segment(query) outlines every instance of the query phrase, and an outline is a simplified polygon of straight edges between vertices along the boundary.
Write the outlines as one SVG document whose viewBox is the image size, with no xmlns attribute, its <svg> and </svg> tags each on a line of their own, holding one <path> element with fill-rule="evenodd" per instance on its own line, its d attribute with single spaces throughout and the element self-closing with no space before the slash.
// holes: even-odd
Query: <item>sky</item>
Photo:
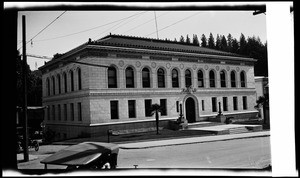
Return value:
<svg viewBox="0 0 300 178">
<path fill-rule="evenodd" d="M 210 32 L 216 37 L 217 34 L 226 35 L 230 33 L 233 37 L 238 39 L 242 32 L 246 37 L 251 36 L 259 36 L 262 42 L 266 42 L 268 35 L 268 57 L 270 105 L 271 128 L 272 176 L 298 175 L 295 169 L 295 118 L 294 95 L 295 91 L 294 40 L 294 14 L 290 12 L 293 2 L 287 1 L 285 2 L 268 2 L 266 15 L 264 14 L 253 16 L 253 11 L 228 11 L 224 12 L 218 11 L 186 11 L 182 12 L 178 11 L 156 11 L 159 38 L 179 39 L 181 35 L 185 36 L 188 34 L 191 38 L 194 33 L 199 37 L 204 33 L 207 38 Z M 115 12 L 109 11 L 86 12 L 82 11 L 67 11 L 62 15 L 63 11 L 19 11 L 18 17 L 18 50 L 21 46 L 21 19 L 22 15 L 26 15 L 26 21 L 27 41 L 37 35 L 32 42 L 27 44 L 27 53 L 52 57 L 56 53 L 64 53 L 88 41 L 88 37 L 94 40 L 105 36 L 110 33 L 143 37 L 156 38 L 156 28 L 155 21 L 150 21 L 154 16 L 154 11 L 128 11 L 124 12 L 120 11 Z M 44 60 L 28 57 L 28 62 L 32 70 L 36 69 L 35 64 L 39 67 L 44 64 Z M 38 35 L 37 34 L 58 17 L 60 17 Z M 284 38 L 278 38 L 278 36 L 284 36 Z M 290 145 L 284 147 L 281 145 Z"/>
<path fill-rule="evenodd" d="M 105 36 L 111 33 L 116 34 L 152 38 L 156 38 L 163 39 L 167 38 L 171 40 L 179 39 L 181 35 L 186 38 L 187 34 L 191 39 L 194 33 L 200 38 L 203 33 L 207 38 L 211 32 L 216 39 L 217 34 L 226 36 L 230 33 L 233 37 L 239 39 L 242 32 L 246 37 L 256 36 L 260 38 L 263 43 L 266 42 L 266 18 L 265 14 L 253 15 L 253 11 L 201 11 L 197 10 L 189 11 L 137 11 L 133 11 L 18 11 L 18 30 L 17 39 L 18 49 L 22 48 L 22 16 L 25 15 L 26 19 L 26 41 L 31 41 L 27 43 L 27 53 L 36 55 L 53 57 L 55 53 L 64 53 L 88 41 L 89 38 L 96 40 Z M 43 65 L 45 60 L 37 58 L 27 57 L 28 63 L 32 71 Z M 156 17 L 157 27 L 155 21 L 155 15 Z M 156 26 L 158 30 L 156 34 Z"/>
</svg>

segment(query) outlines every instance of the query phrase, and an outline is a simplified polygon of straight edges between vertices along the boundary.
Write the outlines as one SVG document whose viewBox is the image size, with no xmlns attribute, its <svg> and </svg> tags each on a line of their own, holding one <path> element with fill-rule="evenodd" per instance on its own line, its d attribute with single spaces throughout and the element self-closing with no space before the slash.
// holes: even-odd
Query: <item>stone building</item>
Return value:
<svg viewBox="0 0 300 178">
<path fill-rule="evenodd" d="M 237 118 L 251 118 L 258 113 L 254 108 L 256 97 L 254 74 L 254 59 L 229 53 L 178 42 L 154 39 L 115 35 L 109 35 L 95 41 L 89 41 L 67 52 L 58 58 L 50 61 L 40 68 L 42 72 L 43 90 L 43 105 L 48 106 L 45 113 L 45 123 L 47 128 L 56 132 L 56 140 L 86 135 L 93 136 L 106 134 L 107 130 L 111 129 L 123 132 L 136 132 L 155 129 L 155 119 L 149 110 L 150 104 L 160 104 L 163 108 L 160 117 L 160 127 L 168 127 L 169 120 L 176 120 L 179 116 L 179 106 L 182 105 L 183 114 L 188 123 L 204 121 L 218 114 L 218 105 L 220 101 L 223 114 L 227 116 L 233 116 Z"/>
</svg>

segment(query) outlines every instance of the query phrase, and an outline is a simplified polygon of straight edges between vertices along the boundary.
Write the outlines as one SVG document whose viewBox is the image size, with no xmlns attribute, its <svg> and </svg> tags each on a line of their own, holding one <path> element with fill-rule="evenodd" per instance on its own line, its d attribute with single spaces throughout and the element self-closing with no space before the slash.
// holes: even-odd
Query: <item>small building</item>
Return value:
<svg viewBox="0 0 300 178">
<path fill-rule="evenodd" d="M 55 131 L 57 140 L 87 135 L 92 136 L 105 135 L 108 129 L 126 132 L 137 132 L 150 130 L 155 127 L 155 119 L 149 109 L 151 105 L 156 103 L 164 107 L 160 115 L 160 127 L 167 127 L 170 120 L 176 120 L 179 116 L 179 106 L 182 105 L 183 114 L 188 123 L 205 121 L 218 114 L 218 103 L 221 103 L 223 115 L 239 118 L 248 118 L 253 117 L 258 113 L 254 107 L 256 103 L 256 92 L 254 76 L 254 59 L 226 52 L 200 47 L 196 45 L 163 40 L 117 35 L 109 35 L 95 41 L 89 41 L 67 52 L 61 56 L 48 62 L 43 66 L 39 68 L 42 72 L 43 92 L 43 105 L 48 106 L 45 113 L 45 123 L 47 128 Z"/>
<path fill-rule="evenodd" d="M 259 100 L 259 97 L 263 97 L 268 100 L 267 101 L 264 106 L 260 106 L 258 109 L 260 113 L 259 116 L 260 118 L 264 120 L 264 124 L 270 125 L 269 106 L 269 88 L 268 77 L 261 76 L 257 76 L 256 78 L 255 76 L 255 80 L 256 96 L 256 100 Z M 269 125 L 268 127 L 265 128 L 269 128 Z"/>
<path fill-rule="evenodd" d="M 268 95 L 269 91 L 268 77 L 260 76 L 256 76 L 255 79 L 256 96 L 256 100 L 258 100 L 259 97 L 262 96 Z"/>
</svg>

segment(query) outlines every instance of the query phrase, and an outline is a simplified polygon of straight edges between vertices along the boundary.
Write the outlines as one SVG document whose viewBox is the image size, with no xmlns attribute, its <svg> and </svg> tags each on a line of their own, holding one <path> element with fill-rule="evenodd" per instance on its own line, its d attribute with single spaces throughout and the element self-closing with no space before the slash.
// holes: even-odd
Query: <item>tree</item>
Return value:
<svg viewBox="0 0 300 178">
<path fill-rule="evenodd" d="M 159 117 L 158 112 L 161 112 L 162 110 L 161 106 L 158 104 L 154 104 L 152 105 L 151 106 L 151 115 L 155 114 L 156 122 L 156 127 L 157 133 L 155 134 L 159 134 Z"/>
<path fill-rule="evenodd" d="M 267 120 L 266 115 L 266 111 L 269 106 L 269 98 L 268 94 L 264 94 L 264 96 L 259 96 L 258 100 L 256 101 L 257 105 L 253 107 L 255 107 L 257 109 L 261 108 L 262 106 L 263 108 L 264 117 L 263 115 L 264 118 L 264 124 L 266 124 L 266 118 Z"/>
<path fill-rule="evenodd" d="M 238 53 L 239 47 L 239 46 L 238 42 L 236 38 L 235 37 L 232 41 L 232 45 L 231 50 L 230 52 L 234 53 Z"/>
<path fill-rule="evenodd" d="M 221 48 L 221 39 L 219 35 L 220 34 L 217 34 L 216 41 L 215 49 L 220 50 Z"/>
<path fill-rule="evenodd" d="M 232 35 L 229 33 L 227 37 L 227 50 L 228 52 L 232 52 L 232 44 L 233 42 Z"/>
<path fill-rule="evenodd" d="M 189 44 L 191 43 L 191 41 L 188 35 L 187 35 L 186 39 L 186 43 Z"/>
<path fill-rule="evenodd" d="M 178 39 L 174 38 L 174 42 L 177 42 L 177 40 Z"/>
<path fill-rule="evenodd" d="M 240 46 L 238 53 L 244 55 L 248 55 L 246 54 L 247 48 L 246 50 L 247 46 L 247 42 L 244 35 L 241 33 L 240 39 L 239 44 L 240 42 L 239 46 Z"/>
<path fill-rule="evenodd" d="M 184 43 L 185 41 L 184 36 L 183 38 L 182 34 L 179 40 L 179 42 Z"/>
<path fill-rule="evenodd" d="M 195 45 L 199 46 L 199 42 L 198 38 L 196 34 L 193 34 L 193 39 L 192 43 Z"/>
<path fill-rule="evenodd" d="M 40 71 L 31 71 L 29 65 L 26 66 L 27 70 L 27 102 L 28 106 L 41 106 L 42 104 L 42 75 Z M 16 80 L 17 100 L 16 102 L 17 106 L 22 106 L 23 102 L 23 94 L 24 96 L 23 87 L 23 78 L 22 80 L 23 72 L 23 67 L 21 57 L 19 53 L 19 51 L 17 51 L 16 56 Z"/>
<path fill-rule="evenodd" d="M 201 42 L 201 46 L 203 47 L 207 47 L 207 40 L 205 35 L 203 34 L 202 33 Z"/>
<path fill-rule="evenodd" d="M 229 50 L 227 48 L 227 41 L 225 36 L 223 35 L 222 34 L 220 46 L 220 50 L 225 51 Z"/>
<path fill-rule="evenodd" d="M 214 49 L 215 47 L 215 43 L 214 38 L 212 34 L 213 33 L 210 33 L 208 41 L 208 46 L 209 48 Z"/>
</svg>

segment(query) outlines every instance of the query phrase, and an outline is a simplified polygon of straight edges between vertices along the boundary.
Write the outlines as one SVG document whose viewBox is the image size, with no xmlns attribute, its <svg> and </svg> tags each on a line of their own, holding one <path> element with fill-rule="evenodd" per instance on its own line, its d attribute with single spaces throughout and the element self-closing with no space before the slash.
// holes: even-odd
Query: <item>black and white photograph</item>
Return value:
<svg viewBox="0 0 300 178">
<path fill-rule="evenodd" d="M 16 169 L 3 171 L 5 176 L 20 175 L 24 176 L 33 175 L 36 171 L 41 175 L 50 175 L 54 172 L 60 175 L 84 176 L 133 175 L 186 175 L 281 176 L 297 176 L 298 169 L 295 165 L 295 149 L 294 69 L 294 15 L 293 2 L 221 2 L 126 3 L 74 2 L 5 2 L 4 10 L 16 9 L 16 37 L 14 53 L 11 57 L 15 65 L 15 109 L 14 118 L 10 118 L 14 123 L 12 138 Z M 279 46 L 277 40 L 284 37 L 285 46 Z M 278 50 L 282 50 L 284 54 L 277 54 Z M 287 87 L 281 90 L 283 82 Z M 281 78 L 285 70 L 287 75 Z"/>
</svg>

